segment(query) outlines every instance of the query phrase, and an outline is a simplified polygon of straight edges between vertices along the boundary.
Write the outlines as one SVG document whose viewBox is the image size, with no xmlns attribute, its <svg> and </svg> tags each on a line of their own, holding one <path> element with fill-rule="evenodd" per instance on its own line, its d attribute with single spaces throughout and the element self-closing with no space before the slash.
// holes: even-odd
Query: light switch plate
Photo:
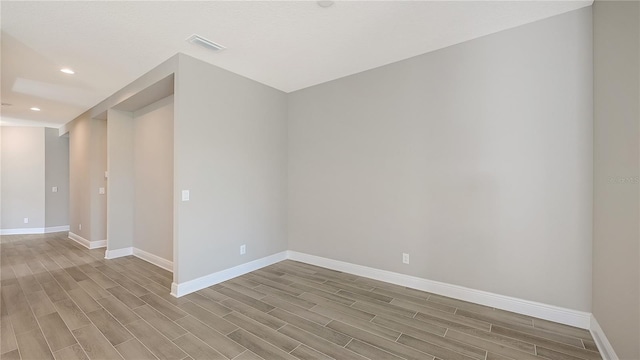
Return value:
<svg viewBox="0 0 640 360">
<path fill-rule="evenodd" d="M 190 194 L 189 190 L 182 190 L 182 201 L 189 201 L 190 199 Z"/>
<path fill-rule="evenodd" d="M 100 187 L 99 190 L 99 194 L 105 194 L 105 189 L 104 187 Z"/>
<path fill-rule="evenodd" d="M 58 191 L 58 187 L 54 187 L 56 186 L 52 187 L 52 191 L 53 193 L 57 193 Z"/>
</svg>

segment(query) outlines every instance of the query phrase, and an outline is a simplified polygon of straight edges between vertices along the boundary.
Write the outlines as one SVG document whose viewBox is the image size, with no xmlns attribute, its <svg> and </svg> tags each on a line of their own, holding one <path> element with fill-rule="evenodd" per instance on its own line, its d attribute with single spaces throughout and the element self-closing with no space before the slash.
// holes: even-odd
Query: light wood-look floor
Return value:
<svg viewBox="0 0 640 360">
<path fill-rule="evenodd" d="M 133 257 L 104 261 L 104 249 L 88 250 L 67 239 L 65 234 L 1 237 L 1 342 L 0 347 L 1 359 L 230 359 L 240 360 L 263 359 L 515 359 L 601 359 L 588 331 L 553 323 L 292 261 L 285 261 L 177 299 L 168 294 L 172 275 L 166 271 Z"/>
</svg>

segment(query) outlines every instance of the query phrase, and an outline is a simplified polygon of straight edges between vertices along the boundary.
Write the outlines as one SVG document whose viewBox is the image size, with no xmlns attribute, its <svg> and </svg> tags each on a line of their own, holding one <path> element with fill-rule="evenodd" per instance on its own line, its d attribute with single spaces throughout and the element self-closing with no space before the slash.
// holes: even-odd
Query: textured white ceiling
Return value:
<svg viewBox="0 0 640 360">
<path fill-rule="evenodd" d="M 2 53 L 2 101 L 13 105 L 2 107 L 2 123 L 47 123 L 51 126 L 63 125 L 179 51 L 283 91 L 289 92 L 387 64 L 506 29 L 590 5 L 592 1 L 338 1 L 330 8 L 321 8 L 313 1 L 200 1 L 154 1 L 1 2 Z M 228 48 L 220 52 L 210 52 L 183 41 L 194 32 Z M 64 66 L 74 68 L 76 75 L 65 75 L 58 70 Z M 43 111 L 36 113 L 28 109 L 37 105 Z"/>
</svg>

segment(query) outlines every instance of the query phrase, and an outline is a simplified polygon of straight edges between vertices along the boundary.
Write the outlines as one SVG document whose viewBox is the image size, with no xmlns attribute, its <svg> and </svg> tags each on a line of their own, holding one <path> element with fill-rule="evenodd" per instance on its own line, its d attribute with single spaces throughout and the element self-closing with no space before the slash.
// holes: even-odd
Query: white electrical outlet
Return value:
<svg viewBox="0 0 640 360">
<path fill-rule="evenodd" d="M 409 254 L 407 253 L 403 253 L 402 256 L 402 262 L 405 264 L 409 264 Z"/>
<path fill-rule="evenodd" d="M 52 191 L 53 193 L 57 193 L 58 191 L 58 187 L 54 186 L 53 188 L 52 186 Z"/>
<path fill-rule="evenodd" d="M 241 245 L 240 248 L 240 254 L 242 255 L 246 254 L 246 245 Z"/>
<path fill-rule="evenodd" d="M 24 218 L 23 220 L 25 224 L 29 222 L 29 218 Z"/>
<path fill-rule="evenodd" d="M 99 190 L 99 194 L 103 195 L 104 193 L 105 195 L 105 189 L 104 187 L 100 187 Z"/>
<path fill-rule="evenodd" d="M 82 230 L 82 224 L 79 224 L 78 228 L 79 226 L 79 230 Z"/>
<path fill-rule="evenodd" d="M 183 202 L 184 201 L 189 201 L 190 199 L 190 194 L 189 190 L 182 190 L 181 197 Z"/>
</svg>

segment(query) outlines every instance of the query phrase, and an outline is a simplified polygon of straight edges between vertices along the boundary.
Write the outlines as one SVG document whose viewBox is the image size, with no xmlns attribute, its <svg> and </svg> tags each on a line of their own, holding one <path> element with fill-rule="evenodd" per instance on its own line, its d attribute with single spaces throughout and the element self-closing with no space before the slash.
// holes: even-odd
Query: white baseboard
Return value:
<svg viewBox="0 0 640 360">
<path fill-rule="evenodd" d="M 228 280 L 276 263 L 287 259 L 287 251 L 278 253 L 227 269 L 216 272 L 196 279 L 181 283 L 172 283 L 171 290 L 171 294 L 175 297 L 179 297 Z"/>
<path fill-rule="evenodd" d="M 445 283 L 393 272 L 349 263 L 340 261 L 292 251 L 288 251 L 287 258 L 293 260 L 352 274 L 416 289 L 496 308 L 543 319 L 577 327 L 589 330 L 591 322 L 591 314 L 584 312 L 497 294 Z"/>
<path fill-rule="evenodd" d="M 125 248 L 110 250 L 105 250 L 105 259 L 113 259 L 126 256 L 132 255 L 148 262 L 166 270 L 173 272 L 173 263 L 156 255 L 150 253 L 134 247 L 129 247 Z"/>
<path fill-rule="evenodd" d="M 82 237 L 81 236 L 71 232 L 69 232 L 68 237 L 83 246 L 89 249 L 95 249 L 105 247 L 107 246 L 107 240 L 104 240 L 90 241 Z"/>
<path fill-rule="evenodd" d="M 62 226 L 48 227 L 44 229 L 44 233 L 48 233 L 63 232 L 69 231 L 70 229 L 69 225 L 64 225 L 66 226 Z"/>
<path fill-rule="evenodd" d="M 0 229 L 0 235 L 19 235 L 38 234 L 43 234 L 45 229 L 43 228 L 18 228 L 14 229 Z"/>
<path fill-rule="evenodd" d="M 398 273 L 368 267 L 302 253 L 293 251 L 286 251 L 276 254 L 179 284 L 173 282 L 171 292 L 176 298 L 239 276 L 286 259 L 289 259 L 348 273 L 429 292 L 500 309 L 590 330 L 591 324 L 591 314 L 589 313 L 487 292 Z"/>
<path fill-rule="evenodd" d="M 129 247 L 125 248 L 110 250 L 107 249 L 105 252 L 105 259 L 113 259 L 126 256 L 133 255 L 133 247 Z"/>
<path fill-rule="evenodd" d="M 591 317 L 591 322 L 590 331 L 600 353 L 604 360 L 619 360 L 619 358 L 615 352 L 611 344 L 596 319 L 592 314 Z"/>
<path fill-rule="evenodd" d="M 69 226 L 67 225 L 65 226 L 60 226 L 41 228 L 28 228 L 6 229 L 0 229 L 0 235 L 22 235 L 37 234 L 41 234 L 59 232 L 69 231 Z"/>
<path fill-rule="evenodd" d="M 292 251 L 284 251 L 243 264 L 182 283 L 172 283 L 171 292 L 174 297 L 179 297 L 276 263 L 286 259 L 289 259 L 377 280 L 408 287 L 500 309 L 585 329 L 590 329 L 599 348 L 606 360 L 618 360 L 617 356 L 597 322 L 590 313 L 483 291 L 374 268 Z M 110 259 L 124 256 L 133 255 L 169 271 L 173 271 L 173 263 L 157 256 L 136 248 L 130 247 L 126 248 L 106 251 L 105 258 Z M 70 232 L 69 237 L 73 239 L 72 235 L 85 240 Z"/>
<path fill-rule="evenodd" d="M 133 250 L 133 255 L 139 258 L 157 266 L 173 273 L 173 262 L 165 259 L 158 256 L 142 250 L 134 247 Z"/>
</svg>

